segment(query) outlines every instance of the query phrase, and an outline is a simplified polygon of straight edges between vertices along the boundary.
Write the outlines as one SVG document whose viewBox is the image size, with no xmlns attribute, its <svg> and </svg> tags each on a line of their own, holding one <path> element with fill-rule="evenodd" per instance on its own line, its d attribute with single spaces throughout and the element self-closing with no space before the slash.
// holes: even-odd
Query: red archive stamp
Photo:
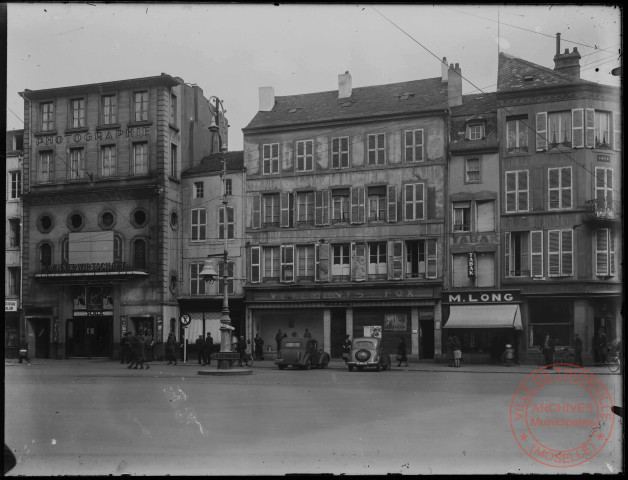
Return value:
<svg viewBox="0 0 628 480">
<path fill-rule="evenodd" d="M 571 365 L 557 364 L 550 369 L 546 366 L 538 369 L 527 376 L 518 387 L 512 399 L 510 409 L 510 419 L 511 429 L 516 441 L 522 450 L 534 460 L 548 466 L 563 468 L 572 467 L 587 462 L 600 452 L 609 439 L 614 423 L 614 415 L 611 409 L 613 402 L 605 385 L 595 374 L 583 368 Z"/>
</svg>

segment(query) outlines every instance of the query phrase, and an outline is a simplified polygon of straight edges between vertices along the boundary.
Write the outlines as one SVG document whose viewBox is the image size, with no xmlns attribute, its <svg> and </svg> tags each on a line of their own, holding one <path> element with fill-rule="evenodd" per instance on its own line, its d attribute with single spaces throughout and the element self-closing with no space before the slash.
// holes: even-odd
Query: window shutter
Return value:
<svg viewBox="0 0 628 480">
<path fill-rule="evenodd" d="M 510 172 L 506 172 L 506 185 L 505 189 L 506 199 L 506 212 L 516 212 L 516 192 L 517 172 L 512 171 Z"/>
<path fill-rule="evenodd" d="M 586 109 L 585 114 L 585 123 L 586 127 L 585 142 L 585 146 L 588 148 L 593 148 L 595 144 L 595 109 Z"/>
<path fill-rule="evenodd" d="M 316 246 L 315 253 L 317 253 L 316 261 L 318 266 L 318 281 L 325 282 L 329 280 L 329 258 L 330 246 L 327 242 L 322 244 L 317 244 Z"/>
<path fill-rule="evenodd" d="M 572 167 L 565 167 L 561 169 L 561 208 L 565 209 L 572 208 Z"/>
<path fill-rule="evenodd" d="M 511 236 L 510 232 L 505 232 L 504 248 L 505 256 L 504 262 L 505 268 L 505 274 L 506 278 L 511 276 L 510 265 L 510 244 Z"/>
<path fill-rule="evenodd" d="M 529 193 L 528 170 L 518 172 L 517 179 L 517 211 L 529 211 Z"/>
<path fill-rule="evenodd" d="M 548 171 L 548 198 L 549 204 L 548 206 L 549 210 L 555 210 L 560 208 L 560 190 L 559 186 L 560 168 L 549 168 Z"/>
<path fill-rule="evenodd" d="M 548 233 L 548 276 L 552 277 L 560 275 L 560 230 L 549 230 Z"/>
<path fill-rule="evenodd" d="M 291 193 L 287 192 L 282 192 L 280 195 L 280 207 L 281 211 L 280 218 L 280 226 L 285 228 L 286 227 L 290 227 L 290 218 L 291 214 L 290 209 L 290 201 Z"/>
<path fill-rule="evenodd" d="M 426 255 L 427 267 L 426 278 L 430 278 L 432 279 L 437 278 L 438 274 L 438 269 L 437 244 L 436 239 L 430 239 L 426 241 Z"/>
<path fill-rule="evenodd" d="M 352 243 L 351 246 L 351 279 L 354 281 L 365 281 L 367 269 L 366 268 L 366 249 L 366 245 L 362 243 Z"/>
<path fill-rule="evenodd" d="M 621 148 L 621 116 L 619 112 L 612 112 L 613 118 L 613 149 L 619 151 Z"/>
<path fill-rule="evenodd" d="M 608 229 L 597 229 L 596 232 L 596 276 L 606 276 L 608 272 Z"/>
<path fill-rule="evenodd" d="M 610 168 L 606 170 L 606 208 L 613 211 L 615 206 L 613 200 L 613 170 Z"/>
<path fill-rule="evenodd" d="M 396 185 L 387 185 L 387 211 L 388 215 L 387 222 L 397 222 L 397 189 Z"/>
<path fill-rule="evenodd" d="M 390 257 L 390 262 L 389 279 L 398 280 L 403 279 L 403 241 L 392 241 L 392 249 Z"/>
<path fill-rule="evenodd" d="M 351 187 L 351 224 L 357 224 L 364 223 L 365 211 L 365 187 Z"/>
<path fill-rule="evenodd" d="M 540 112 L 536 114 L 536 151 L 543 151 L 547 150 L 548 145 L 547 136 L 547 112 Z"/>
<path fill-rule="evenodd" d="M 294 282 L 294 245 L 281 245 L 281 281 L 283 282 L 290 283 Z"/>
<path fill-rule="evenodd" d="M 572 109 L 572 148 L 584 148 L 584 109 Z"/>
<path fill-rule="evenodd" d="M 453 288 L 466 287 L 473 287 L 473 278 L 468 276 L 468 253 L 459 254 L 453 255 Z"/>
<path fill-rule="evenodd" d="M 477 202 L 477 232 L 495 232 L 495 201 L 487 201 L 485 202 Z"/>
<path fill-rule="evenodd" d="M 478 253 L 476 257 L 477 283 L 477 287 L 495 287 L 495 258 L 493 252 L 486 252 L 484 253 Z"/>
<path fill-rule="evenodd" d="M 251 273 L 250 271 L 251 279 L 251 283 L 260 283 L 260 272 L 261 264 L 260 259 L 261 251 L 261 247 L 257 246 L 251 248 Z"/>
<path fill-rule="evenodd" d="M 543 277 L 543 231 L 530 231 L 531 241 L 531 271 L 532 277 Z"/>
<path fill-rule="evenodd" d="M 609 249 L 609 275 L 613 276 L 616 274 L 615 267 L 615 241 L 613 233 L 614 233 L 612 229 L 608 229 Z"/>
<path fill-rule="evenodd" d="M 315 193 L 315 225 L 319 226 L 324 225 L 324 198 L 328 192 L 326 190 L 320 191 L 316 190 Z"/>
<path fill-rule="evenodd" d="M 570 230 L 561 230 L 561 276 L 573 276 L 573 230 L 569 229 Z"/>
</svg>

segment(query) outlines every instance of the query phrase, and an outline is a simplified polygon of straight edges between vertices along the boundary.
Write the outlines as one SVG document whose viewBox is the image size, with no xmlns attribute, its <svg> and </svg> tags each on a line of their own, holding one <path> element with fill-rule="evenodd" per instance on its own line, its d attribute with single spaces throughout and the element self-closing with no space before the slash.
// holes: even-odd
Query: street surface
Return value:
<svg viewBox="0 0 628 480">
<path fill-rule="evenodd" d="M 197 375 L 199 367 L 192 363 L 169 367 L 163 362 L 152 362 L 150 370 L 129 370 L 113 361 L 37 360 L 29 366 L 5 364 L 5 442 L 17 457 L 17 466 L 7 475 L 279 475 L 297 473 L 355 474 L 588 473 L 616 474 L 623 469 L 623 420 L 616 415 L 610 438 L 600 453 L 586 463 L 566 469 L 545 466 L 526 455 L 514 440 L 509 418 L 510 403 L 518 386 L 535 367 L 469 366 L 458 370 L 438 364 L 410 365 L 410 369 L 394 367 L 388 372 L 348 372 L 341 362 L 335 361 L 325 370 L 278 370 L 268 361 L 255 363 L 252 375 L 238 376 Z M 593 370 L 605 384 L 616 405 L 623 405 L 621 377 L 602 368 Z"/>
</svg>

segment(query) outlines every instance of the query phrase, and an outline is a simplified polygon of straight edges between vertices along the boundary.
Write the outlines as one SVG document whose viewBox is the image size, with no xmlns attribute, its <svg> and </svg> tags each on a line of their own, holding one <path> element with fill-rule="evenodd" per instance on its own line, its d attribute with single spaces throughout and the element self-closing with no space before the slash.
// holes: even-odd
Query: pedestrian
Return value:
<svg viewBox="0 0 628 480">
<path fill-rule="evenodd" d="M 553 358 L 555 350 L 555 346 L 554 342 L 549 333 L 550 332 L 545 332 L 545 336 L 542 345 L 539 347 L 544 356 L 546 366 L 548 366 L 548 369 L 553 369 L 552 365 L 553 363 Z"/>
<path fill-rule="evenodd" d="M 401 367 L 404 362 L 406 367 L 408 366 L 408 362 L 406 344 L 404 338 L 402 337 L 398 345 L 397 350 L 397 356 L 398 364 L 397 366 Z"/>
<path fill-rule="evenodd" d="M 195 343 L 196 345 L 197 357 L 198 363 L 199 365 L 203 365 L 205 364 L 204 359 L 205 341 L 202 334 L 200 334 Z"/>
<path fill-rule="evenodd" d="M 606 363 L 607 343 L 607 338 L 605 334 L 603 329 L 599 329 L 597 337 L 597 344 L 598 356 L 599 360 L 602 364 Z"/>
<path fill-rule="evenodd" d="M 212 336 L 210 332 L 207 332 L 203 347 L 203 361 L 204 365 L 211 365 L 211 355 L 214 349 L 214 341 Z"/>
<path fill-rule="evenodd" d="M 155 359 L 154 349 L 155 347 L 155 342 L 154 338 L 151 333 L 147 330 L 145 332 L 145 346 L 146 360 L 147 362 L 154 361 Z"/>
<path fill-rule="evenodd" d="M 139 363 L 137 344 L 139 341 L 135 334 L 131 333 L 128 338 L 130 349 L 130 360 L 129 364 L 127 368 L 129 369 L 136 368 Z"/>
<path fill-rule="evenodd" d="M 351 348 L 352 342 L 350 338 L 350 335 L 345 335 L 345 339 L 343 340 L 342 347 L 342 357 L 346 363 L 349 361 L 350 357 Z"/>
<path fill-rule="evenodd" d="M 277 349 L 277 354 L 279 357 L 281 345 L 281 340 L 287 335 L 280 330 L 282 329 L 279 329 L 275 337 Z"/>
<path fill-rule="evenodd" d="M 311 338 L 312 336 L 312 335 L 308 328 L 305 329 L 304 338 Z"/>
<path fill-rule="evenodd" d="M 583 345 L 582 339 L 580 338 L 578 333 L 574 333 L 574 346 L 575 364 L 580 367 L 583 367 L 582 353 Z"/>
<path fill-rule="evenodd" d="M 28 366 L 29 364 L 30 366 L 30 360 L 28 354 L 28 343 L 24 334 L 23 336 L 22 334 L 21 338 L 19 350 L 19 364 L 23 363 L 23 360 L 26 360 Z"/>
<path fill-rule="evenodd" d="M 130 342 L 129 340 L 130 336 L 130 332 L 125 332 L 122 338 L 120 343 L 121 347 L 120 355 L 121 361 L 120 359 L 120 364 L 127 364 L 130 362 L 131 354 Z"/>
<path fill-rule="evenodd" d="M 461 343 L 458 338 L 457 336 L 453 336 L 453 350 L 454 366 L 458 368 L 460 367 L 461 359 Z"/>
<path fill-rule="evenodd" d="M 258 332 L 255 337 L 254 340 L 254 348 L 255 356 L 256 360 L 264 360 L 264 356 L 263 351 L 264 340 L 263 340 Z"/>
<path fill-rule="evenodd" d="M 446 349 L 447 347 L 447 354 L 448 364 L 449 368 L 454 366 L 453 345 L 453 340 L 452 336 L 449 336 L 447 340 Z"/>
<path fill-rule="evenodd" d="M 236 349 L 240 356 L 239 357 L 239 362 L 240 366 L 244 366 L 244 358 L 247 348 L 247 344 L 245 340 L 244 336 L 240 336 Z"/>
<path fill-rule="evenodd" d="M 168 365 L 170 365 L 174 362 L 175 367 L 177 365 L 176 354 L 176 338 L 174 332 L 170 332 L 167 341 L 166 346 L 166 350 Z"/>
<path fill-rule="evenodd" d="M 504 353 L 503 354 L 503 362 L 506 366 L 510 367 L 514 361 L 514 349 L 511 344 L 506 344 Z"/>
<path fill-rule="evenodd" d="M 146 358 L 145 353 L 145 338 L 143 332 L 139 331 L 132 342 L 133 358 L 135 363 L 133 366 L 133 361 L 129 368 L 138 369 L 136 368 L 145 369 L 145 362 Z M 147 364 L 146 369 L 150 368 Z"/>
</svg>

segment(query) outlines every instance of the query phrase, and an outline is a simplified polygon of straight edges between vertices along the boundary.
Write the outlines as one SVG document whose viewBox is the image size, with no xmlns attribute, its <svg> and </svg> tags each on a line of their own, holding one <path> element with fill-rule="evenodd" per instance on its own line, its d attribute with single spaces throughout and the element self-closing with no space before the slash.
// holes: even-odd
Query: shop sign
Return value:
<svg viewBox="0 0 628 480">
<path fill-rule="evenodd" d="M 468 255 L 468 276 L 470 277 L 474 277 L 476 276 L 475 265 L 475 253 L 473 252 L 469 252 Z"/>
<path fill-rule="evenodd" d="M 465 303 L 472 304 L 489 303 L 493 304 L 497 303 L 504 304 L 520 302 L 520 296 L 519 291 L 486 291 L 477 290 L 473 291 L 450 292 L 442 294 L 442 302 L 448 304 L 461 304 Z"/>
<path fill-rule="evenodd" d="M 433 290 L 429 288 L 386 288 L 388 289 L 366 290 L 360 290 L 356 289 L 346 290 L 324 291 L 317 290 L 311 291 L 280 292 L 253 292 L 254 300 L 259 301 L 269 300 L 274 301 L 327 300 L 335 300 L 388 299 L 393 299 L 433 298 L 434 294 Z"/>
<path fill-rule="evenodd" d="M 463 245 L 486 244 L 493 244 L 497 243 L 495 234 L 487 233 L 481 234 L 457 234 L 452 240 L 452 244 L 458 246 Z"/>
<path fill-rule="evenodd" d="M 100 272 L 123 272 L 128 271 L 128 265 L 124 262 L 114 262 L 110 263 L 89 263 L 67 264 L 58 264 L 42 267 L 42 268 L 40 273 L 45 274 L 71 273 Z"/>
<path fill-rule="evenodd" d="M 5 311 L 16 312 L 18 311 L 18 301 L 16 300 L 5 300 Z"/>
<path fill-rule="evenodd" d="M 74 317 L 106 317 L 113 316 L 113 311 L 107 310 L 74 310 Z"/>
<path fill-rule="evenodd" d="M 51 136 L 41 136 L 36 139 L 37 146 L 45 145 L 79 143 L 107 140 L 112 140 L 120 138 L 130 138 L 145 137 L 149 135 L 150 131 L 150 127 L 136 127 L 136 128 L 101 130 L 93 132 L 69 133 L 63 135 Z"/>
</svg>

